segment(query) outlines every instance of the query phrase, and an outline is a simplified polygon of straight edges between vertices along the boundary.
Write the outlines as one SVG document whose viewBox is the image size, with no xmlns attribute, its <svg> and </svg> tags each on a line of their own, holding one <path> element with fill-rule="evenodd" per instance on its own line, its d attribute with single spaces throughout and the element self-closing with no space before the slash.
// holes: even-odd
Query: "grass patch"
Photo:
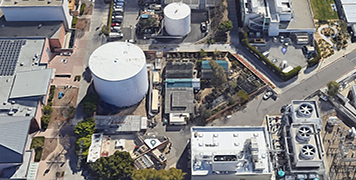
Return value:
<svg viewBox="0 0 356 180">
<path fill-rule="evenodd" d="M 331 7 L 331 4 L 335 4 L 334 0 L 310 0 L 314 16 L 314 19 L 328 20 L 329 19 L 339 19 L 337 11 L 333 11 Z"/>
<path fill-rule="evenodd" d="M 32 140 L 32 142 L 30 148 L 35 150 L 35 162 L 39 162 L 41 158 L 45 138 L 43 137 L 34 137 Z"/>
</svg>

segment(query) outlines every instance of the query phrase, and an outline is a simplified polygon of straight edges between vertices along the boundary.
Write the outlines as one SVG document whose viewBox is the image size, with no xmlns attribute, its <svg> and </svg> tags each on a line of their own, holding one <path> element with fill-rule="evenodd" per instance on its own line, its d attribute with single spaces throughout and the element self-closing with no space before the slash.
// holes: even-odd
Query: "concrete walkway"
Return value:
<svg viewBox="0 0 356 180">
<path fill-rule="evenodd" d="M 318 32 L 321 37 L 330 44 L 331 44 L 335 51 L 336 53 L 337 51 L 337 49 L 335 45 L 334 46 L 334 42 L 333 44 L 330 39 L 321 33 L 322 29 L 327 28 L 325 27 L 329 27 L 333 29 L 334 31 L 334 35 L 329 38 L 333 38 L 337 35 L 338 31 L 334 26 L 330 27 L 329 25 L 322 25 L 324 26 L 320 26 L 318 29 Z"/>
</svg>

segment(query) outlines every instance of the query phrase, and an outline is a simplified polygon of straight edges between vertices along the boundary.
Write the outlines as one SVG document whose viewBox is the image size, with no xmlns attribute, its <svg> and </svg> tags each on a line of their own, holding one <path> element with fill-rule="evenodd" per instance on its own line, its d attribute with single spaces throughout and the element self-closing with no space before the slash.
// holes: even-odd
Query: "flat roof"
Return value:
<svg viewBox="0 0 356 180">
<path fill-rule="evenodd" d="M 238 176 L 240 174 L 244 175 L 249 174 L 271 174 L 271 163 L 269 158 L 268 141 L 265 127 L 228 127 L 216 126 L 212 127 L 191 127 L 191 166 L 192 176 L 206 176 L 210 174 L 225 176 L 226 175 Z"/>
<path fill-rule="evenodd" d="M 310 6 L 309 0 L 291 0 L 294 18 L 293 16 L 292 18 L 286 29 L 315 29 L 314 19 L 312 13 L 311 4 Z"/>
<path fill-rule="evenodd" d="M 194 99 L 193 88 L 181 87 L 178 87 L 174 88 L 166 88 L 165 101 L 165 113 L 194 113 L 194 106 L 193 101 Z"/>
<path fill-rule="evenodd" d="M 99 130 L 103 130 L 108 133 L 123 132 L 139 132 L 141 129 L 142 131 L 141 124 L 145 123 L 141 121 L 147 120 L 147 119 L 138 115 L 118 116 L 101 116 L 97 115 L 99 116 L 94 116 L 95 120 L 95 129 Z"/>
<path fill-rule="evenodd" d="M 6 7 L 14 7 L 31 6 L 61 6 L 63 2 L 63 0 L 21 0 L 23 1 L 15 0 L 3 0 L 1 4 L 1 8 Z"/>
<path fill-rule="evenodd" d="M 13 116 L 23 116 L 27 115 L 34 116 L 39 99 L 16 99 L 15 103 L 13 103 L 10 97 L 12 90 L 15 90 L 14 93 L 19 94 L 16 92 L 23 91 L 13 87 L 15 80 L 15 76 L 19 73 L 27 72 L 32 71 L 38 71 L 46 69 L 46 66 L 40 66 L 40 61 L 45 43 L 45 37 L 41 38 L 0 38 L 0 42 L 3 41 L 14 41 L 25 40 L 21 48 L 9 48 L 3 49 L 5 46 L 0 43 L 1 53 L 9 55 L 14 55 L 18 53 L 17 61 L 12 67 L 14 71 L 14 75 L 6 75 L 0 76 L 0 103 L 0 115 L 7 115 L 8 111 L 14 107 L 12 106 L 16 106 L 20 109 L 24 109 L 28 108 L 30 109 L 19 111 L 14 112 Z M 28 81 L 26 82 L 37 81 L 29 77 L 23 76 L 21 81 Z M 2 63 L 8 64 L 13 59 L 5 57 L 2 59 Z M 47 91 L 47 87 L 40 91 Z M 36 64 L 33 59 L 37 54 L 37 58 L 35 58 Z M 15 85 L 20 88 L 21 84 L 18 84 L 19 86 Z"/>
<path fill-rule="evenodd" d="M 52 69 L 43 69 L 43 70 L 20 72 L 16 74 L 15 79 L 11 93 L 10 98 L 19 98 L 37 96 L 45 96 L 47 93 L 52 73 Z"/>
<path fill-rule="evenodd" d="M 11 37 L 45 37 L 50 38 L 54 36 L 55 36 L 56 32 L 60 29 L 63 23 L 64 22 L 58 21 L 39 22 L 37 21 L 20 21 L 14 22 L 6 21 L 4 16 L 3 15 L 0 19 L 0 37 L 10 38 Z M 41 23 L 41 27 L 39 27 L 40 25 Z"/>
<path fill-rule="evenodd" d="M 355 12 L 356 7 L 356 3 L 354 4 L 344 4 L 342 5 L 343 7 L 344 12 L 346 19 L 348 23 L 356 23 L 356 10 Z"/>
</svg>

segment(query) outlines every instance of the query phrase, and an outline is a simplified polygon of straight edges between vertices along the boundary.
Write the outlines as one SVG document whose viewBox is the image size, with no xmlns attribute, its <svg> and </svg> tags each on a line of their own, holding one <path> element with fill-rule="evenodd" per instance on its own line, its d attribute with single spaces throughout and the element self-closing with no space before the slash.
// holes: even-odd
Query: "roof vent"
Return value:
<svg viewBox="0 0 356 180">
<path fill-rule="evenodd" d="M 50 4 L 51 2 L 51 0 L 48 0 L 47 4 Z"/>
<path fill-rule="evenodd" d="M 307 142 L 311 139 L 312 133 L 312 131 L 310 127 L 306 126 L 302 126 L 298 128 L 296 134 L 297 134 L 296 136 L 297 140 L 299 140 L 305 142 L 305 141 Z"/>
<path fill-rule="evenodd" d="M 312 115 L 313 111 L 313 106 L 311 104 L 307 103 L 304 103 L 300 105 L 297 111 L 298 115 L 301 116 L 306 117 L 310 117 Z"/>
<path fill-rule="evenodd" d="M 305 159 L 307 160 L 314 159 L 316 153 L 316 149 L 313 145 L 309 144 L 305 144 L 307 145 L 303 145 L 300 150 L 300 156 Z"/>
<path fill-rule="evenodd" d="M 18 1 L 15 1 L 14 4 L 18 4 Z"/>
</svg>

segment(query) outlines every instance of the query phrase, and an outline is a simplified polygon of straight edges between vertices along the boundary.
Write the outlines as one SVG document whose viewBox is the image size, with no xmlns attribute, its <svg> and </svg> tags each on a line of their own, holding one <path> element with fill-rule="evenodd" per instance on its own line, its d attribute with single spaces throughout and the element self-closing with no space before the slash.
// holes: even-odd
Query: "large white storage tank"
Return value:
<svg viewBox="0 0 356 180">
<path fill-rule="evenodd" d="M 146 63 L 146 59 L 143 51 L 137 46 L 133 44 L 125 42 L 112 42 L 103 45 L 96 49 L 91 55 L 89 59 L 89 66 L 93 78 L 95 90 L 103 101 L 119 107 L 127 107 L 139 102 L 144 98 L 148 89 L 148 79 Z"/>
<path fill-rule="evenodd" d="M 170 35 L 180 36 L 184 36 L 188 34 L 190 32 L 191 28 L 191 10 L 189 6 L 183 3 L 179 2 L 177 3 L 172 3 L 166 6 L 164 9 L 165 28 L 166 32 Z"/>
</svg>

